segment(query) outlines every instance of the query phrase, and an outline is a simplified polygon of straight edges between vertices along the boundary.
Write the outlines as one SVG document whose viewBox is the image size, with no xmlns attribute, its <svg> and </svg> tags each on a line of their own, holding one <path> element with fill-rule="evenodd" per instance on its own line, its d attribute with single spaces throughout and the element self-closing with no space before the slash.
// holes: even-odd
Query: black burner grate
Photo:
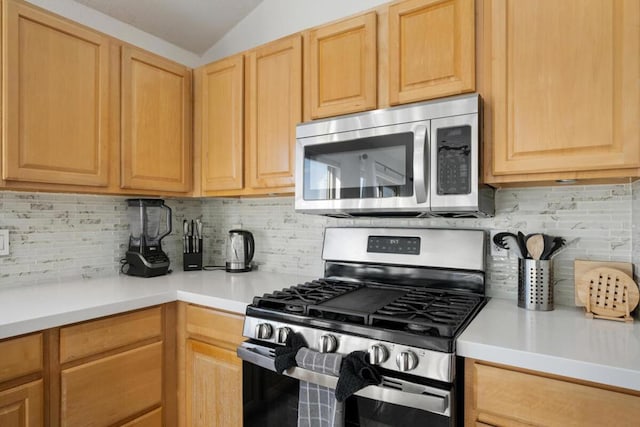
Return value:
<svg viewBox="0 0 640 427">
<path fill-rule="evenodd" d="M 327 279 L 318 279 L 268 294 L 254 298 L 253 305 L 257 307 L 294 314 L 307 315 L 309 306 L 319 304 L 328 300 L 360 288 L 364 285 L 360 283 L 354 282 L 349 282 Z"/>
<path fill-rule="evenodd" d="M 483 301 L 483 297 L 473 294 L 461 294 L 427 288 L 385 286 L 356 282 L 349 282 L 327 279 L 319 279 L 254 298 L 253 306 L 267 310 L 328 320 L 337 323 L 359 324 L 422 336 L 453 337 L 466 320 Z"/>
<path fill-rule="evenodd" d="M 475 309 L 483 300 L 481 296 L 469 295 L 461 295 L 447 292 L 416 288 L 368 316 L 370 325 L 388 329 L 401 330 L 412 333 L 425 335 L 445 337 L 453 337 L 458 329 Z"/>
</svg>

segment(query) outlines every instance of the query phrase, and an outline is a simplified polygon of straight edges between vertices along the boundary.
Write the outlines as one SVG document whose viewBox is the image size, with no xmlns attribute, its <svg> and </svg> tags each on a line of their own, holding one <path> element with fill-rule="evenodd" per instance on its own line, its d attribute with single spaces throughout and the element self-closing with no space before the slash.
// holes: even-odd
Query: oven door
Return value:
<svg viewBox="0 0 640 427">
<path fill-rule="evenodd" d="M 428 212 L 430 204 L 428 187 L 429 165 L 429 121 L 421 121 L 301 138 L 297 138 L 296 151 L 295 209 L 300 212 L 323 214 L 363 214 L 378 212 L 399 213 L 404 212 Z"/>
<path fill-rule="evenodd" d="M 345 426 L 381 427 L 405 425 L 424 426 L 455 426 L 453 414 L 454 390 L 443 389 L 393 378 L 384 377 L 382 385 L 365 387 L 345 401 Z M 297 426 L 299 384 L 301 380 L 332 388 L 336 386 L 337 378 L 296 367 L 279 374 L 275 373 L 273 348 L 245 342 L 238 348 L 237 353 L 243 361 L 243 406 L 245 427 L 262 426 L 272 427 Z"/>
</svg>

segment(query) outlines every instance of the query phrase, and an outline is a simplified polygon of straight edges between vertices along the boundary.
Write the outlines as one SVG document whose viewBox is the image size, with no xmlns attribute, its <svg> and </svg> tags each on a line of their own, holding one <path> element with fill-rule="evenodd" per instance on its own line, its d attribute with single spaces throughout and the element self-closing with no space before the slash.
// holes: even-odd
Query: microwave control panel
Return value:
<svg viewBox="0 0 640 427">
<path fill-rule="evenodd" d="M 437 129 L 437 193 L 440 195 L 456 195 L 469 194 L 471 190 L 471 127 L 468 125 L 443 128 Z"/>
</svg>

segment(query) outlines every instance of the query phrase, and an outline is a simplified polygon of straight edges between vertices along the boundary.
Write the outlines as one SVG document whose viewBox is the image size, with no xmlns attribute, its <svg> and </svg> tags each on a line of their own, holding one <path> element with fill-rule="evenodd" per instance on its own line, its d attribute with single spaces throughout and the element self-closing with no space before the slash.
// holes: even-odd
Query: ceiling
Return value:
<svg viewBox="0 0 640 427">
<path fill-rule="evenodd" d="M 255 8 L 263 0 L 110 0 L 74 0 L 80 3 L 196 54 L 201 55 L 217 42 L 221 37 Z"/>
</svg>

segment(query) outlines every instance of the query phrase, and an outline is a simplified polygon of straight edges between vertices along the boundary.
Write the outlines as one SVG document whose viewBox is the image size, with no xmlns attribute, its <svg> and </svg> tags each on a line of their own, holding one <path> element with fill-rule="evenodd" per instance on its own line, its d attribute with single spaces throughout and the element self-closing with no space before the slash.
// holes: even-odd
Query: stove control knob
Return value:
<svg viewBox="0 0 640 427">
<path fill-rule="evenodd" d="M 389 354 L 385 346 L 379 344 L 375 344 L 370 347 L 368 352 L 369 356 L 369 362 L 373 365 L 379 365 L 387 360 L 389 356 Z"/>
<path fill-rule="evenodd" d="M 400 371 L 404 372 L 409 371 L 415 369 L 418 363 L 418 359 L 415 353 L 409 350 L 398 353 L 396 359 L 396 363 Z"/>
<path fill-rule="evenodd" d="M 257 339 L 270 339 L 273 333 L 273 329 L 271 325 L 267 323 L 261 323 L 256 326 L 255 333 L 255 335 Z"/>
<path fill-rule="evenodd" d="M 276 329 L 276 334 L 275 339 L 276 343 L 281 344 L 285 344 L 287 340 L 287 339 L 292 331 L 289 327 L 282 327 Z"/>
<path fill-rule="evenodd" d="M 337 341 L 336 337 L 330 334 L 320 336 L 320 353 L 331 353 L 336 351 L 337 347 Z"/>
</svg>

